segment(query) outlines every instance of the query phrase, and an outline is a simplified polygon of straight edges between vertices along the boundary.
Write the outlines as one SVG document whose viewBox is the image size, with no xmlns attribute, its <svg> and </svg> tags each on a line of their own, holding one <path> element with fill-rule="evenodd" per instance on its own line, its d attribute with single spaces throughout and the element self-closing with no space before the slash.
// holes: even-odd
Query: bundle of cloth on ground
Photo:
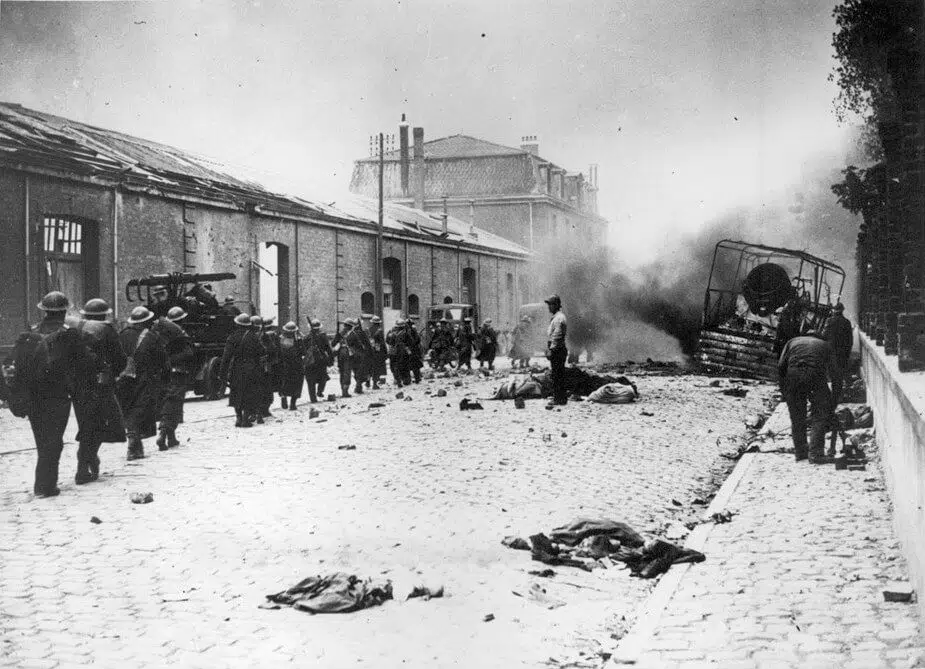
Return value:
<svg viewBox="0 0 925 669">
<path fill-rule="evenodd" d="M 665 572 L 672 564 L 703 562 L 706 556 L 698 551 L 683 548 L 659 539 L 646 539 L 627 524 L 607 519 L 578 518 L 572 522 L 552 530 L 549 536 L 542 533 L 531 536 L 529 542 L 518 537 L 508 537 L 503 540 L 504 545 L 517 549 L 531 550 L 533 559 L 549 565 L 571 566 L 591 571 L 601 559 L 627 563 L 633 575 L 643 578 L 652 578 Z"/>
<path fill-rule="evenodd" d="M 361 579 L 355 575 L 340 572 L 323 576 L 314 576 L 306 578 L 290 588 L 275 594 L 267 595 L 267 600 L 274 604 L 285 605 L 315 614 L 324 613 L 346 613 L 377 606 L 393 598 L 391 581 L 383 580 Z"/>
<path fill-rule="evenodd" d="M 631 388 L 634 399 L 638 397 L 638 390 L 634 382 L 624 376 L 615 376 L 601 375 L 588 372 L 578 367 L 570 367 L 565 369 L 565 384 L 567 392 L 574 395 L 587 396 L 606 386 L 613 386 L 612 390 L 603 392 L 604 397 L 623 396 L 623 392 L 618 392 L 618 387 L 623 386 Z M 539 399 L 552 396 L 552 383 L 550 370 L 546 370 L 543 374 L 522 377 L 516 376 L 511 378 L 501 385 L 491 398 L 501 400 L 521 397 L 525 399 Z"/>
</svg>

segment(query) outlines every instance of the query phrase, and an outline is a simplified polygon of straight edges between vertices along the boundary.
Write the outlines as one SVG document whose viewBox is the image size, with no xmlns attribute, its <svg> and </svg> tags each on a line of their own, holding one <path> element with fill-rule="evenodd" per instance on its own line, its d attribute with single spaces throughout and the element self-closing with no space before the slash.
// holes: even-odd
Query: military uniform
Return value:
<svg viewBox="0 0 925 669">
<path fill-rule="evenodd" d="M 835 306 L 833 315 L 828 319 L 822 336 L 833 347 L 834 363 L 831 373 L 833 407 L 838 405 L 842 398 L 844 382 L 847 371 L 854 338 L 851 322 L 843 316 L 844 307 L 840 303 Z"/>
<path fill-rule="evenodd" d="M 328 367 L 332 364 L 334 356 L 328 335 L 321 330 L 322 324 L 317 320 L 312 320 L 311 325 L 311 330 L 305 339 L 304 372 L 309 394 L 310 401 L 314 403 L 320 398 L 324 399 L 324 389 L 329 378 Z"/>
<path fill-rule="evenodd" d="M 305 341 L 294 322 L 289 322 L 284 327 L 279 339 L 278 392 L 281 397 L 281 406 L 294 411 L 297 407 L 297 401 L 301 396 L 303 381 L 303 361 L 305 349 Z"/>
<path fill-rule="evenodd" d="M 411 353 L 408 336 L 404 321 L 399 320 L 386 336 L 386 340 L 389 356 L 389 362 L 394 381 L 399 388 L 411 383 L 410 359 Z"/>
<path fill-rule="evenodd" d="M 346 398 L 351 396 L 349 392 L 351 381 L 351 374 L 357 377 L 355 393 L 362 394 L 363 390 L 360 384 L 360 379 L 357 375 L 356 368 L 359 364 L 362 352 L 362 341 L 355 329 L 353 318 L 344 322 L 343 330 L 336 335 L 333 345 L 336 350 L 337 362 L 342 396 Z"/>
<path fill-rule="evenodd" d="M 421 371 L 424 365 L 421 336 L 416 329 L 413 322 L 409 319 L 406 323 L 405 329 L 406 329 L 408 345 L 410 351 L 408 361 L 409 370 L 414 379 L 414 383 L 420 383 L 421 379 Z"/>
<path fill-rule="evenodd" d="M 262 366 L 264 373 L 262 386 L 263 394 L 263 399 L 257 422 L 262 424 L 263 418 L 271 416 L 270 408 L 273 402 L 274 393 L 278 391 L 279 367 L 279 337 L 277 333 L 266 328 L 273 320 L 262 322 L 262 327 L 260 331 L 260 341 L 264 351 Z"/>
<path fill-rule="evenodd" d="M 229 404 L 234 407 L 237 415 L 236 427 L 251 427 L 253 421 L 262 409 L 265 400 L 264 393 L 265 373 L 263 367 L 264 349 L 260 341 L 259 325 L 251 326 L 248 317 L 242 313 L 235 320 L 238 326 L 227 338 L 221 364 L 221 377 L 226 379 L 230 388 L 229 397 Z"/>
<path fill-rule="evenodd" d="M 530 352 L 528 349 L 528 333 L 530 326 L 529 320 L 523 319 L 514 329 L 512 333 L 512 343 L 509 355 L 511 359 L 512 367 L 518 367 L 525 368 L 529 366 Z"/>
<path fill-rule="evenodd" d="M 567 323 L 565 315 L 561 310 L 561 300 L 557 295 L 553 295 L 545 300 L 552 314 L 548 328 L 547 351 L 547 357 L 550 362 L 550 373 L 553 389 L 552 405 L 565 405 L 567 401 L 567 391 L 565 383 L 565 366 L 568 355 L 566 343 L 567 331 Z"/>
<path fill-rule="evenodd" d="M 162 339 L 150 328 L 153 324 L 153 314 L 144 307 L 136 307 L 130 316 L 127 327 L 118 335 L 124 352 L 132 359 L 117 382 L 117 397 L 121 406 L 128 440 L 128 460 L 144 458 L 143 439 L 156 435 L 156 420 L 159 414 L 170 371 L 169 359 Z M 135 375 L 129 375 L 130 369 Z"/>
<path fill-rule="evenodd" d="M 127 440 L 121 412 L 115 393 L 115 378 L 123 371 L 127 360 L 114 326 L 103 319 L 112 311 L 102 299 L 89 300 L 80 313 L 85 317 L 75 325 L 95 361 L 95 379 L 91 380 L 89 392 L 75 399 L 74 407 L 78 425 L 78 467 L 75 481 L 78 485 L 99 479 L 99 450 L 103 443 L 119 443 Z"/>
<path fill-rule="evenodd" d="M 795 456 L 797 460 L 809 458 L 812 463 L 824 462 L 824 439 L 832 410 L 831 397 L 827 383 L 834 362 L 832 348 L 827 342 L 814 336 L 797 336 L 785 344 L 778 363 L 780 387 L 790 415 Z M 808 447 L 806 437 L 807 401 L 809 401 L 811 412 L 811 439 Z"/>
<path fill-rule="evenodd" d="M 475 340 L 475 336 L 467 319 L 456 334 L 455 344 L 458 354 L 458 365 L 460 368 L 464 365 L 471 370 L 471 357 L 473 344 Z"/>
<path fill-rule="evenodd" d="M 379 382 L 383 382 L 386 375 L 387 347 L 384 334 L 381 325 L 381 319 L 374 317 L 371 320 L 371 326 L 368 334 L 371 348 L 371 363 L 370 370 L 373 389 L 379 388 Z"/>
<path fill-rule="evenodd" d="M 72 400 L 81 400 L 88 380 L 85 376 L 92 373 L 92 362 L 78 332 L 64 323 L 68 300 L 63 294 L 55 291 L 45 296 L 39 306 L 45 313 L 42 321 L 17 339 L 11 358 L 15 371 L 15 393 L 21 393 L 36 445 L 37 459 L 33 491 L 37 497 L 55 496 L 60 492 L 57 486 L 60 457 L 63 447 L 63 436 L 68 422 Z"/>
<path fill-rule="evenodd" d="M 480 347 L 478 358 L 481 367 L 487 362 L 489 370 L 493 370 L 494 361 L 497 353 L 498 337 L 496 332 L 491 326 L 491 320 L 489 319 L 483 323 L 479 333 Z"/>
<path fill-rule="evenodd" d="M 369 385 L 373 371 L 373 351 L 371 342 L 367 333 L 362 327 L 362 322 L 356 318 L 353 322 L 356 323 L 353 332 L 356 336 L 357 348 L 354 352 L 354 362 L 355 392 L 359 393 L 363 392 L 363 384 Z"/>
<path fill-rule="evenodd" d="M 152 328 L 164 342 L 169 361 L 170 369 L 161 404 L 159 432 L 157 443 L 160 451 L 180 445 L 175 433 L 178 425 L 183 422 L 183 407 L 195 356 L 191 340 L 180 324 L 186 316 L 186 312 L 180 307 L 173 307 L 168 312 L 168 317 L 157 321 Z"/>
</svg>

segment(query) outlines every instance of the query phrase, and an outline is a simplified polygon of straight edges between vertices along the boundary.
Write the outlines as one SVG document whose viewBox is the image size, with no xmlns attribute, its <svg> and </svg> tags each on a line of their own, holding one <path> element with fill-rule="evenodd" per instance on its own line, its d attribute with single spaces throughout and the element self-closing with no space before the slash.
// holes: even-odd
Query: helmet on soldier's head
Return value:
<svg viewBox="0 0 925 669">
<path fill-rule="evenodd" d="M 833 308 L 836 313 L 841 313 L 843 312 L 845 307 L 844 306 L 841 302 L 839 302 L 835 304 Z"/>
<path fill-rule="evenodd" d="M 250 315 L 243 313 L 238 315 L 234 319 L 234 324 L 241 326 L 250 326 Z"/>
<path fill-rule="evenodd" d="M 168 310 L 167 315 L 167 319 L 172 322 L 176 322 L 181 320 L 187 317 L 187 313 L 182 307 L 178 306 L 174 306 Z"/>
<path fill-rule="evenodd" d="M 149 321 L 154 318 L 154 314 L 144 306 L 139 306 L 134 308 L 133 308 L 127 321 L 130 324 L 137 324 Z"/>
<path fill-rule="evenodd" d="M 224 304 L 231 305 L 229 304 L 234 304 L 234 298 L 231 296 L 226 296 L 224 299 Z"/>
<path fill-rule="evenodd" d="M 321 329 L 322 325 L 322 323 L 317 319 L 312 319 L 310 322 L 311 327 L 313 330 L 317 330 Z"/>
<path fill-rule="evenodd" d="M 283 326 L 282 330 L 285 332 L 296 332 L 298 329 L 297 325 L 293 321 L 289 321 Z"/>
<path fill-rule="evenodd" d="M 45 295 L 37 306 L 41 310 L 47 312 L 53 312 L 66 311 L 70 304 L 68 299 L 62 292 L 56 291 L 51 291 Z"/>
<path fill-rule="evenodd" d="M 376 324 L 380 324 L 382 323 L 382 319 L 377 316 L 373 316 L 370 320 L 371 323 Z"/>
<path fill-rule="evenodd" d="M 406 324 L 406 320 L 404 319 L 397 319 L 395 323 L 396 326 L 403 326 Z"/>
<path fill-rule="evenodd" d="M 249 320 L 251 326 L 261 326 L 263 323 L 263 319 L 258 315 L 252 315 Z"/>
<path fill-rule="evenodd" d="M 555 305 L 561 307 L 561 298 L 557 294 L 553 294 L 544 300 L 545 303 Z"/>
<path fill-rule="evenodd" d="M 106 301 L 100 298 L 94 298 L 87 301 L 84 306 L 79 312 L 84 316 L 104 316 L 113 312 Z"/>
<path fill-rule="evenodd" d="M 343 325 L 352 328 L 356 325 L 356 321 L 352 318 L 348 318 L 341 324 Z"/>
</svg>

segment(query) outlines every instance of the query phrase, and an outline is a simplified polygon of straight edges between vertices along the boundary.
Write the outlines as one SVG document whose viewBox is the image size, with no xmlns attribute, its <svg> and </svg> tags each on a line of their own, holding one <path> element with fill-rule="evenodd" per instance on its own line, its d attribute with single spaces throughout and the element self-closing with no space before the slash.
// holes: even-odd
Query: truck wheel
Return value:
<svg viewBox="0 0 925 669">
<path fill-rule="evenodd" d="M 220 359 L 217 357 L 212 357 L 207 363 L 204 376 L 205 398 L 211 400 L 218 399 L 224 396 L 224 385 L 219 378 L 220 364 Z"/>
</svg>

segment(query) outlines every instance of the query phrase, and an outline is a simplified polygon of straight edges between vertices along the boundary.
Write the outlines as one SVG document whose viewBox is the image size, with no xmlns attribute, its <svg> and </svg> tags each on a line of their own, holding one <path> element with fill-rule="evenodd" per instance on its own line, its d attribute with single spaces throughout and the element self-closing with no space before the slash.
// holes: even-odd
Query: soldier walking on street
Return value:
<svg viewBox="0 0 925 669">
<path fill-rule="evenodd" d="M 297 401 L 301 396 L 303 381 L 303 363 L 305 342 L 295 322 L 290 321 L 283 326 L 279 341 L 279 369 L 278 392 L 281 398 L 282 409 L 297 410 Z"/>
<path fill-rule="evenodd" d="M 329 339 L 327 334 L 322 331 L 322 323 L 317 319 L 311 319 L 310 324 L 310 332 L 305 341 L 304 372 L 311 403 L 316 403 L 319 397 L 323 399 L 325 386 L 329 379 L 328 368 L 333 362 L 334 356 Z"/>
<path fill-rule="evenodd" d="M 117 397 L 122 408 L 128 442 L 127 459 L 132 460 L 144 458 L 143 440 L 156 434 L 156 422 L 170 369 L 168 357 L 163 340 L 151 329 L 155 315 L 143 305 L 133 309 L 127 321 L 127 326 L 118 336 L 129 361 L 117 381 Z"/>
<path fill-rule="evenodd" d="M 469 317 L 465 317 L 459 330 L 456 334 L 455 345 L 458 355 L 458 367 L 461 369 L 464 365 L 471 370 L 471 361 L 472 349 L 475 338 L 471 324 L 473 320 Z"/>
<path fill-rule="evenodd" d="M 251 317 L 253 323 L 255 318 L 260 320 L 259 326 L 260 342 L 264 349 L 264 357 L 262 361 L 264 376 L 262 387 L 263 391 L 263 400 L 256 419 L 257 424 L 264 424 L 264 418 L 272 417 L 270 409 L 272 405 L 275 393 L 278 389 L 279 371 L 279 334 L 272 328 L 273 318 Z"/>
<path fill-rule="evenodd" d="M 361 344 L 357 335 L 354 331 L 355 323 L 352 318 L 348 318 L 342 325 L 342 329 L 334 339 L 333 348 L 336 353 L 342 397 L 347 398 L 351 397 L 350 392 L 351 374 L 356 375 L 355 366 L 358 360 L 358 352 L 361 348 Z M 362 389 L 358 377 L 356 392 L 361 395 Z"/>
<path fill-rule="evenodd" d="M 525 315 L 514 329 L 512 333 L 512 342 L 509 354 L 512 368 L 520 368 L 525 369 L 529 367 L 530 351 L 528 350 L 529 342 L 528 334 L 530 329 L 530 318 Z"/>
<path fill-rule="evenodd" d="M 832 315 L 826 323 L 823 333 L 823 337 L 832 346 L 834 358 L 834 365 L 831 372 L 832 390 L 832 403 L 833 409 L 840 403 L 843 395 L 844 380 L 847 374 L 848 366 L 853 343 L 853 328 L 851 323 L 844 315 L 844 305 L 839 302 L 834 306 Z"/>
<path fill-rule="evenodd" d="M 126 437 L 121 410 L 115 397 L 115 380 L 125 367 L 127 360 L 114 326 L 105 319 L 113 312 L 104 300 L 97 298 L 88 301 L 80 312 L 83 317 L 77 324 L 76 328 L 80 333 L 94 361 L 95 377 L 90 379 L 89 392 L 75 399 L 74 407 L 78 425 L 78 459 L 75 483 L 79 485 L 98 480 L 100 463 L 99 452 L 102 443 L 125 443 Z"/>
<path fill-rule="evenodd" d="M 552 317 L 549 322 L 546 357 L 550 360 L 551 374 L 551 379 L 553 387 L 553 397 L 547 406 L 567 405 L 567 391 L 565 385 L 565 365 L 568 354 L 566 345 L 567 325 L 565 314 L 561 311 L 561 298 L 557 295 L 553 295 L 545 300 Z"/>
<path fill-rule="evenodd" d="M 396 385 L 400 388 L 411 383 L 410 363 L 411 351 L 409 345 L 409 338 L 404 319 L 398 319 L 386 337 L 390 361 L 390 368 Z"/>
<path fill-rule="evenodd" d="M 60 457 L 63 447 L 63 436 L 68 422 L 72 400 L 80 400 L 84 380 L 79 377 L 90 372 L 92 362 L 78 332 L 65 324 L 65 314 L 70 302 L 63 293 L 53 291 L 44 296 L 38 308 L 44 312 L 42 321 L 18 338 L 12 354 L 12 366 L 3 371 L 11 387 L 11 408 L 18 417 L 28 416 L 36 445 L 37 459 L 33 492 L 38 497 L 51 497 L 59 494 L 58 479 Z"/>
<path fill-rule="evenodd" d="M 221 364 L 221 378 L 227 380 L 230 387 L 229 404 L 236 409 L 236 427 L 250 428 L 261 409 L 264 399 L 264 384 L 265 374 L 263 368 L 264 349 L 260 341 L 261 320 L 252 321 L 252 317 L 242 314 L 235 318 L 236 328 L 227 338 Z"/>
<path fill-rule="evenodd" d="M 480 348 L 478 359 L 480 364 L 480 368 L 487 362 L 489 370 L 493 370 L 494 361 L 497 353 L 498 339 L 497 333 L 492 326 L 492 319 L 486 319 L 483 324 L 479 332 Z"/>
<path fill-rule="evenodd" d="M 410 350 L 408 362 L 410 373 L 413 376 L 415 384 L 419 384 L 421 380 L 421 372 L 424 363 L 421 337 L 414 325 L 414 321 L 409 317 L 405 322 L 405 329 L 407 333 L 407 338 L 408 346 Z"/>
<path fill-rule="evenodd" d="M 822 340 L 814 330 L 805 335 L 793 338 L 785 344 L 778 363 L 778 368 L 781 391 L 786 402 L 790 416 L 795 457 L 798 462 L 808 458 L 811 464 L 824 464 L 830 461 L 824 454 L 824 441 L 832 410 L 830 390 L 827 383 L 834 363 L 832 349 L 828 342 Z M 807 400 L 811 409 L 811 440 L 807 448 Z"/>
<path fill-rule="evenodd" d="M 364 384 L 369 386 L 372 375 L 373 361 L 371 342 L 367 333 L 362 326 L 362 317 L 353 320 L 354 324 L 354 333 L 356 337 L 357 348 L 354 352 L 354 362 L 355 392 L 362 394 Z"/>
<path fill-rule="evenodd" d="M 166 318 L 157 320 L 152 328 L 164 343 L 170 366 L 168 379 L 161 402 L 159 432 L 156 442 L 161 452 L 178 446 L 179 442 L 176 436 L 176 430 L 179 424 L 183 422 L 183 408 L 195 354 L 193 349 L 191 340 L 180 323 L 188 316 L 182 307 L 176 306 L 169 310 Z"/>
<path fill-rule="evenodd" d="M 371 348 L 371 361 L 370 370 L 373 389 L 378 389 L 380 383 L 384 383 L 384 378 L 386 375 L 386 369 L 387 351 L 385 337 L 382 328 L 382 320 L 377 316 L 372 316 L 371 323 L 368 335 Z"/>
</svg>

